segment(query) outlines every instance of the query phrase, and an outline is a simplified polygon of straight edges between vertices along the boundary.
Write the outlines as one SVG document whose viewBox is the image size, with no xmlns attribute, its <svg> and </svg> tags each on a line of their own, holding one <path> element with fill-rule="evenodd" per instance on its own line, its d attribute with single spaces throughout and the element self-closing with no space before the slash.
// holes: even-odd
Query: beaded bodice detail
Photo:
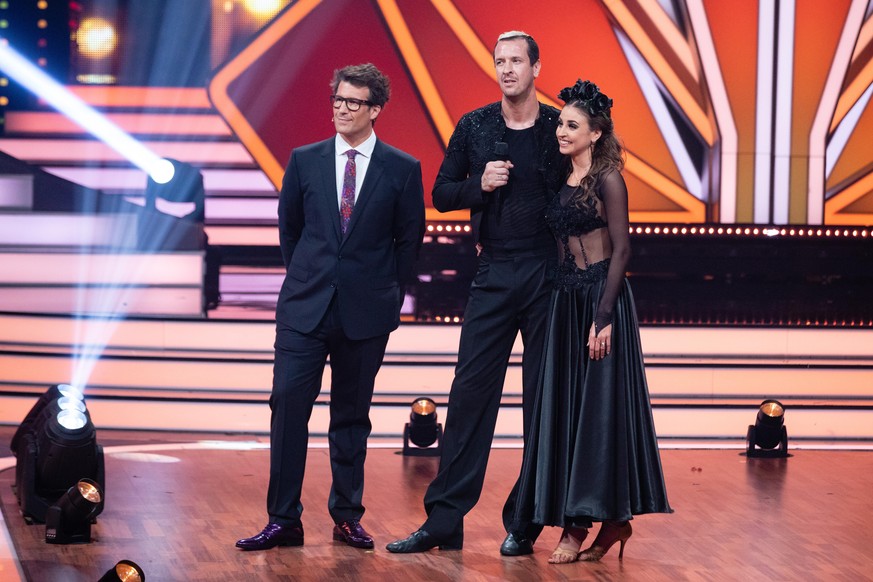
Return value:
<svg viewBox="0 0 873 582">
<path fill-rule="evenodd" d="M 595 194 L 596 188 L 590 188 L 585 192 L 565 184 L 547 208 L 546 221 L 559 245 L 559 261 L 555 278 L 555 286 L 576 288 L 607 278 L 611 252 L 602 200 Z"/>
</svg>

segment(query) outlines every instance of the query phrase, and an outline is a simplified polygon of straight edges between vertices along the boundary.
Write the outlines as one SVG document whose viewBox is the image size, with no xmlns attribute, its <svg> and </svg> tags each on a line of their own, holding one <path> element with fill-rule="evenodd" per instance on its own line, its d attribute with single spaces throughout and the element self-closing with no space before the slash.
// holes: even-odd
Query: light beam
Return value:
<svg viewBox="0 0 873 582">
<path fill-rule="evenodd" d="M 7 75 L 112 148 L 125 158 L 151 176 L 156 182 L 165 183 L 172 179 L 172 164 L 163 159 L 136 140 L 25 58 L 3 41 L 0 45 L 0 67 Z"/>
</svg>

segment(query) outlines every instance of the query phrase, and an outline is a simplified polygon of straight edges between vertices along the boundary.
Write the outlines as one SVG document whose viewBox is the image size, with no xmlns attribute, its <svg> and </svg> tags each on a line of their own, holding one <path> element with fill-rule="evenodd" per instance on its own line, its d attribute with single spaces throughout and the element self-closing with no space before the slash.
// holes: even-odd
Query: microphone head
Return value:
<svg viewBox="0 0 873 582">
<path fill-rule="evenodd" d="M 494 143 L 494 159 L 502 161 L 508 161 L 509 157 L 508 144 L 505 142 L 499 141 Z"/>
</svg>

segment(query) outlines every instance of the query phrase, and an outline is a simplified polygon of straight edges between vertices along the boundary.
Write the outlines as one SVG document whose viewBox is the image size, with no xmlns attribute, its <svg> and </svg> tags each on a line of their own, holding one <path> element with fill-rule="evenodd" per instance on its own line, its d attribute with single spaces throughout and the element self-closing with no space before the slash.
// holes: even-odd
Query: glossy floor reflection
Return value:
<svg viewBox="0 0 873 582">
<path fill-rule="evenodd" d="M 502 558 L 497 551 L 503 536 L 499 513 L 522 459 L 519 449 L 492 449 L 483 497 L 467 518 L 464 551 L 395 555 L 384 550 L 385 544 L 416 529 L 424 518 L 421 497 L 437 466 L 437 459 L 401 457 L 396 450 L 373 448 L 368 452 L 364 525 L 377 541 L 375 551 L 356 550 L 333 541 L 326 507 L 329 484 L 328 452 L 323 448 L 310 449 L 304 491 L 306 546 L 248 553 L 234 549 L 235 539 L 259 532 L 266 521 L 264 506 L 268 463 L 268 439 L 240 436 L 101 431 L 100 438 L 106 450 L 106 509 L 92 529 L 93 544 L 60 546 L 44 544 L 44 526 L 27 526 L 20 517 L 11 487 L 15 469 L 0 470 L 0 504 L 24 580 L 82 582 L 96 579 L 120 559 L 129 559 L 143 567 L 148 580 L 377 580 L 381 582 L 440 580 L 755 580 L 765 572 L 773 580 L 871 580 L 868 542 L 873 535 L 869 493 L 873 488 L 873 453 L 865 451 L 794 450 L 789 459 L 748 459 L 736 450 L 662 450 L 662 460 L 674 514 L 637 517 L 621 563 L 615 546 L 601 562 L 553 566 L 546 561 L 561 532 L 547 528 L 530 557 Z M 16 573 L 0 552 L 0 580 L 15 580 Z M 12 433 L 8 426 L 0 430 L 0 438 Z"/>
</svg>

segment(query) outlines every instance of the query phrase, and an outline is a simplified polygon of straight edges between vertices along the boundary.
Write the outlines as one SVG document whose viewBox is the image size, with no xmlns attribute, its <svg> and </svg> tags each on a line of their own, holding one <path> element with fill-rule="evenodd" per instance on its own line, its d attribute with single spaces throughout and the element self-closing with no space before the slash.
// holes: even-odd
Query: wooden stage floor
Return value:
<svg viewBox="0 0 873 582">
<path fill-rule="evenodd" d="M 264 505 L 268 463 L 266 439 L 242 436 L 100 431 L 99 438 L 106 451 L 106 508 L 92 529 L 93 543 L 82 545 L 45 545 L 43 525 L 25 525 L 13 496 L 14 467 L 0 471 L 0 504 L 12 544 L 5 561 L 0 558 L 0 580 L 68 582 L 95 581 L 121 558 L 136 561 L 145 571 L 147 581 L 340 580 L 376 580 L 380 582 L 538 580 L 720 581 L 725 580 L 873 580 L 873 451 L 794 450 L 790 459 L 748 459 L 736 450 L 662 450 L 662 459 L 674 515 L 638 516 L 622 562 L 617 561 L 617 545 L 600 563 L 546 564 L 560 531 L 547 528 L 530 557 L 502 558 L 497 551 L 503 536 L 499 512 L 520 465 L 520 449 L 493 449 L 482 499 L 467 518 L 464 551 L 393 556 L 384 549 L 385 544 L 414 530 L 424 519 L 421 497 L 437 466 L 437 458 L 403 458 L 392 448 L 371 448 L 367 459 L 364 525 L 376 539 L 376 551 L 359 550 L 331 541 L 331 522 L 326 509 L 329 475 L 328 453 L 322 446 L 310 449 L 304 493 L 306 546 L 248 553 L 234 549 L 235 539 L 256 533 L 265 523 Z M 0 442 L 8 442 L 13 429 L 0 426 Z"/>
</svg>

